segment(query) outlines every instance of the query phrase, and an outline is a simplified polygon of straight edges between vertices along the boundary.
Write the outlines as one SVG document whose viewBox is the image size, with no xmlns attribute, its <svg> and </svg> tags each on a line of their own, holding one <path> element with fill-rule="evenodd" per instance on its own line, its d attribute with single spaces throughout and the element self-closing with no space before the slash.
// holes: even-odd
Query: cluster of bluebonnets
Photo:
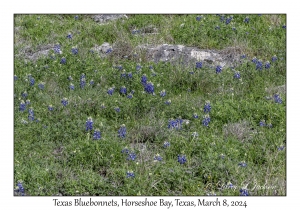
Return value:
<svg viewBox="0 0 300 210">
<path fill-rule="evenodd" d="M 133 98 L 135 91 L 133 90 L 128 90 L 124 85 L 120 87 L 111 86 L 107 89 L 106 93 L 111 96 L 116 92 L 127 97 L 129 99 Z M 146 74 L 143 74 L 140 78 L 141 88 L 146 94 L 155 95 L 155 86 L 148 78 Z M 88 117 L 85 124 L 85 132 L 92 132 L 92 138 L 95 140 L 100 140 L 102 135 L 99 128 L 94 128 L 94 123 L 92 117 Z M 277 56 L 274 55 L 271 59 L 271 62 L 267 61 L 263 62 L 263 61 L 255 57 L 251 60 L 255 65 L 255 69 L 261 71 L 270 69 L 273 63 L 277 61 Z M 206 101 L 203 108 L 203 114 L 202 125 L 208 128 L 211 121 L 210 114 L 212 107 L 210 102 Z M 168 128 L 176 131 L 182 129 L 185 120 L 180 118 L 175 119 L 170 119 L 167 126 Z M 24 112 L 30 104 L 27 91 L 21 93 L 23 100 L 20 101 L 19 110 L 20 112 Z M 127 155 L 126 160 L 130 161 L 134 161 L 138 158 L 134 151 L 130 151 L 127 147 L 120 152 Z M 115 67 L 120 71 L 120 79 L 131 79 L 135 76 L 130 72 L 127 73 L 120 65 Z M 126 139 L 127 131 L 125 124 L 121 124 L 117 132 L 117 136 L 121 139 Z M 63 54 L 62 48 L 60 44 L 56 44 L 53 48 L 53 53 L 50 57 L 55 60 L 55 56 Z M 87 86 L 86 76 L 84 73 L 80 75 L 79 85 L 82 90 Z M 188 160 L 185 154 L 178 154 L 177 158 L 177 162 L 181 165 L 185 164 Z M 28 121 L 40 120 L 35 118 L 34 108 L 30 107 L 28 109 Z M 219 15 L 222 23 L 229 24 L 232 20 L 232 16 L 225 17 L 224 15 Z M 30 86 L 34 86 L 36 84 L 33 76 L 30 73 L 27 77 Z M 283 101 L 277 92 L 273 97 L 275 103 L 282 104 Z M 20 181 L 17 185 L 17 192 L 22 195 L 24 195 L 24 189 Z M 70 91 L 74 91 L 76 89 L 71 76 L 67 78 L 70 82 L 69 87 Z M 218 64 L 215 68 L 215 74 L 221 74 L 224 67 Z M 65 97 L 60 100 L 63 107 L 68 106 L 69 102 L 68 98 Z M 157 162 L 161 162 L 164 158 L 157 154 L 153 157 L 153 161 Z M 195 69 L 199 69 L 203 68 L 203 61 L 199 61 L 195 63 Z M 159 96 L 163 98 L 167 96 L 168 91 L 164 89 L 159 92 Z M 266 124 L 263 119 L 259 124 L 262 127 L 272 128 L 272 124 Z M 240 195 L 247 196 L 249 195 L 248 189 L 240 189 Z M 127 171 L 126 176 L 128 178 L 134 178 L 135 176 L 134 171 Z M 39 82 L 37 86 L 40 90 L 44 90 L 46 83 L 44 82 Z M 78 54 L 78 48 L 75 46 L 71 48 L 71 52 L 74 56 Z M 233 77 L 235 79 L 241 79 L 241 74 L 239 71 L 235 71 Z M 60 65 L 65 65 L 67 62 L 66 56 L 60 59 Z M 172 145 L 166 140 L 162 146 L 166 149 Z M 237 165 L 241 167 L 247 167 L 247 163 L 244 160 Z M 51 112 L 55 111 L 55 107 L 50 104 L 47 109 Z M 137 63 L 136 68 L 137 72 L 141 70 L 142 66 Z M 194 119 L 198 119 L 199 115 L 196 113 L 191 114 Z M 71 40 L 74 36 L 70 33 L 65 37 Z M 171 100 L 169 99 L 163 102 L 167 105 L 171 105 Z M 246 17 L 243 22 L 250 23 L 250 17 Z M 148 67 L 152 70 L 152 76 L 156 75 L 153 69 L 153 65 Z M 95 81 L 91 80 L 87 83 L 93 87 Z M 131 34 L 137 34 L 141 32 L 138 30 L 133 30 Z M 284 149 L 284 145 L 279 145 L 278 150 L 280 151 Z M 122 111 L 118 106 L 113 109 L 117 112 Z M 198 133 L 193 131 L 192 136 L 194 137 L 198 137 Z M 198 15 L 195 20 L 200 21 L 203 17 Z M 106 53 L 110 53 L 114 50 L 109 48 Z M 17 75 L 14 75 L 14 81 L 18 80 Z M 246 54 L 241 57 L 246 59 Z M 103 103 L 100 108 L 105 108 Z M 75 20 L 77 20 L 79 16 L 75 16 Z M 225 157 L 222 153 L 221 158 Z M 229 186 L 233 186 L 230 182 Z M 216 29 L 220 28 L 218 25 Z M 193 71 L 189 73 L 193 74 Z"/>
</svg>

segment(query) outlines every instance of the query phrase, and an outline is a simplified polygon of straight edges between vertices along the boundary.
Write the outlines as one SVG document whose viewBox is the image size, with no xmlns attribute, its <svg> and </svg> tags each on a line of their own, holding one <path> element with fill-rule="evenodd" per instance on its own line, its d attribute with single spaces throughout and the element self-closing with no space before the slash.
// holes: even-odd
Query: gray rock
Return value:
<svg viewBox="0 0 300 210">
<path fill-rule="evenodd" d="M 238 61 L 239 63 L 240 53 L 235 50 L 228 48 L 224 50 L 220 51 L 214 50 L 205 50 L 193 47 L 188 47 L 181 45 L 172 45 L 165 44 L 156 46 L 146 45 L 142 45 L 138 46 L 139 49 L 146 52 L 146 58 L 148 61 L 161 62 L 170 62 L 173 64 L 181 64 L 185 66 L 195 66 L 195 62 L 202 61 L 203 65 L 212 66 L 214 67 L 218 65 L 223 66 L 221 67 L 227 66 L 227 67 L 231 66 L 235 66 Z"/>
<path fill-rule="evenodd" d="M 49 53 L 52 48 L 53 50 L 53 45 L 47 44 L 49 45 L 41 45 L 34 49 L 30 46 L 26 46 L 22 48 L 20 48 L 16 54 L 16 57 L 22 57 L 26 60 L 34 61 L 34 62 L 38 60 L 39 58 L 43 57 L 48 56 Z"/>
<path fill-rule="evenodd" d="M 265 91 L 269 94 L 273 95 L 277 93 L 280 94 L 286 94 L 286 85 L 280 85 L 282 86 L 277 86 L 273 87 L 265 88 Z"/>
<path fill-rule="evenodd" d="M 101 45 L 100 46 L 96 45 L 91 49 L 93 52 L 98 53 L 101 57 L 105 57 L 109 54 L 106 52 L 110 49 L 113 50 L 113 47 L 108 43 L 106 42 Z"/>
<path fill-rule="evenodd" d="M 107 23 L 105 22 L 116 20 L 122 18 L 129 18 L 124 14 L 97 14 L 99 15 L 94 15 L 93 17 L 94 21 L 102 23 Z"/>
</svg>

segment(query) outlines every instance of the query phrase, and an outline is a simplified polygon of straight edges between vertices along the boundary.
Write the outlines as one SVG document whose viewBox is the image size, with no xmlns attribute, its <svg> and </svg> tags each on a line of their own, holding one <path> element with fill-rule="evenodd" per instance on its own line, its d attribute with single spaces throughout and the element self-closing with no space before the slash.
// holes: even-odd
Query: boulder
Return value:
<svg viewBox="0 0 300 210">
<path fill-rule="evenodd" d="M 181 45 L 174 45 L 165 44 L 156 46 L 150 45 L 141 45 L 137 48 L 146 52 L 146 58 L 148 61 L 159 62 L 170 62 L 173 64 L 181 64 L 185 66 L 195 66 L 196 61 L 202 61 L 204 66 L 205 65 L 213 67 L 219 65 L 223 67 L 235 66 L 236 63 L 240 61 L 241 54 L 236 50 L 225 49 L 220 51 L 216 50 L 211 50 L 201 49 L 194 47 L 188 47 Z"/>
<path fill-rule="evenodd" d="M 104 23 L 115 20 L 122 18 L 129 18 L 124 14 L 98 14 L 93 16 L 94 21 L 102 23 Z"/>
</svg>

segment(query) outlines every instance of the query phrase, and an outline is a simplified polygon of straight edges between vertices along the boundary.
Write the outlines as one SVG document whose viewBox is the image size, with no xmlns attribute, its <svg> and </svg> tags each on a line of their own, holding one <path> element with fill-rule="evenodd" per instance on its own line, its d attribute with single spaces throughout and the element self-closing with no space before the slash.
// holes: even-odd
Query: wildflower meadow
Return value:
<svg viewBox="0 0 300 210">
<path fill-rule="evenodd" d="M 104 22 L 95 21 L 92 14 L 70 14 L 66 15 L 52 14 L 15 14 L 14 20 L 14 114 L 14 195 L 27 196 L 152 196 L 204 196 L 208 195 L 227 196 L 286 196 L 286 14 L 214 14 L 146 15 L 130 14 L 125 17 Z M 176 63 L 172 60 L 161 61 L 153 60 L 141 46 L 160 46 L 165 44 L 192 47 L 222 54 L 223 58 L 230 59 L 233 54 L 237 59 L 230 63 L 196 58 L 189 65 Z"/>
</svg>

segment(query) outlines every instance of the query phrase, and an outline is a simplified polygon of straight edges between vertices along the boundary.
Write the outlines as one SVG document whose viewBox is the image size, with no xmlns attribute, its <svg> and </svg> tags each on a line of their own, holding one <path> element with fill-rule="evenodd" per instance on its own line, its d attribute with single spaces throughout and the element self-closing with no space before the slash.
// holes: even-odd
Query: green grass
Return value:
<svg viewBox="0 0 300 210">
<path fill-rule="evenodd" d="M 73 15 L 15 15 L 15 26 L 20 28 L 15 34 L 15 48 L 14 73 L 18 78 L 14 84 L 14 182 L 22 181 L 26 195 L 148 195 L 205 195 L 213 193 L 220 195 L 239 195 L 239 189 L 248 184 L 249 195 L 286 195 L 286 152 L 278 150 L 279 145 L 286 145 L 286 109 L 285 92 L 280 93 L 283 102 L 279 104 L 265 98 L 274 96 L 275 92 L 269 93 L 265 89 L 286 85 L 286 31 L 282 27 L 285 23 L 286 15 L 249 15 L 250 23 L 243 22 L 247 15 L 234 15 L 230 25 L 220 21 L 220 16 L 212 15 L 204 15 L 200 21 L 196 20 L 197 15 L 128 15 L 128 19 L 121 19 L 102 25 L 93 21 L 89 15 L 79 15 L 79 19 L 75 20 Z M 146 60 L 135 47 L 141 44 L 163 44 L 163 43 L 193 46 L 203 49 L 214 49 L 223 50 L 233 46 L 248 56 L 234 69 L 240 72 L 241 79 L 233 79 L 234 71 L 225 67 L 220 74 L 216 74 L 214 69 L 204 67 L 200 69 L 188 69 L 166 63 L 153 63 Z M 91 48 L 104 42 L 123 44 L 125 55 L 138 54 L 137 58 L 122 59 L 114 52 L 107 58 L 102 58 L 89 52 Z M 63 53 L 55 55 L 55 60 L 49 57 L 42 57 L 36 61 L 25 60 L 28 47 L 34 52 L 42 46 L 48 45 L 52 46 L 57 43 L 61 45 Z M 271 69 L 257 70 L 251 59 L 255 56 L 264 62 L 271 59 L 276 54 L 279 60 L 271 63 Z M 101 132 L 101 140 L 93 140 L 93 132 L 87 132 L 84 127 L 88 117 L 93 117 L 94 129 L 99 128 Z M 208 99 L 212 107 L 210 114 L 211 121 L 208 127 L 202 125 L 203 107 Z M 143 74 L 154 84 L 155 95 L 145 93 L 140 81 Z M 190 120 L 182 125 L 182 129 L 168 129 L 169 119 L 179 119 Z M 135 29 L 143 29 L 148 27 L 157 30 L 158 34 L 134 35 L 130 32 Z M 126 73 L 132 72 L 133 79 L 120 78 L 121 71 L 113 68 L 121 64 Z M 127 155 L 120 152 L 126 147 L 137 155 L 135 161 L 126 160 Z M 121 86 L 125 86 L 128 92 L 134 90 L 133 98 L 129 99 L 118 92 Z M 118 137 L 118 131 L 122 123 L 126 125 L 127 133 L 124 139 Z M 28 107 L 33 107 L 35 118 L 40 122 L 28 121 Z M 19 111 L 20 101 L 30 99 L 30 103 L 24 112 Z M 86 86 L 81 90 L 79 80 L 82 73 L 86 75 Z M 177 155 L 185 154 L 187 160 L 185 164 L 178 164 Z M 272 128 L 258 126 L 261 120 L 272 124 Z M 68 76 L 72 76 L 75 90 L 70 90 Z M 27 74 L 34 76 L 35 84 L 30 86 Z M 126 178 L 126 171 L 134 171 L 135 178 Z M 229 182 L 236 186 L 235 190 L 222 187 Z M 78 55 L 73 55 L 70 49 L 76 45 L 79 51 Z M 254 185 L 263 186 L 266 184 L 274 189 L 257 189 Z M 164 159 L 160 162 L 155 162 L 154 157 L 157 153 Z M 60 102 L 65 96 L 69 103 L 65 108 Z M 112 96 L 107 94 L 107 89 L 114 86 L 115 90 Z M 40 82 L 46 82 L 43 91 L 37 87 Z M 68 59 L 65 65 L 59 64 L 62 57 Z M 139 73 L 135 70 L 137 63 L 143 67 Z M 247 167 L 241 167 L 237 164 L 243 161 L 247 162 Z M 72 41 L 65 38 L 69 32 L 73 34 Z M 149 65 L 152 65 L 157 76 L 152 75 Z M 167 95 L 161 98 L 160 93 L 165 88 Z M 163 147 L 165 141 L 170 142 L 170 148 Z M 25 99 L 21 96 L 25 90 L 29 96 Z M 47 111 L 50 104 L 54 106 L 54 111 Z M 194 118 L 192 113 L 198 113 L 199 119 Z M 192 132 L 197 132 L 199 137 L 193 137 Z M 172 100 L 170 106 L 164 103 L 168 100 Z M 116 113 L 114 107 L 119 107 L 121 111 Z M 92 78 L 96 84 L 88 85 Z"/>
</svg>

